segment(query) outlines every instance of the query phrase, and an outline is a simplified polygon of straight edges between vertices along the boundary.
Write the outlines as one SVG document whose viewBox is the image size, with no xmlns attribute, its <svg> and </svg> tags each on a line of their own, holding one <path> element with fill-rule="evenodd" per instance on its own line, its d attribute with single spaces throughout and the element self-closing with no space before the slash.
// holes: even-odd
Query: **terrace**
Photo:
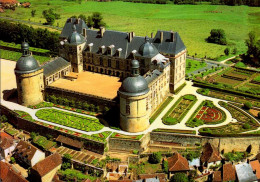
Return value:
<svg viewBox="0 0 260 182">
<path fill-rule="evenodd" d="M 62 89 L 74 91 L 95 96 L 102 97 L 108 99 L 113 99 L 117 96 L 117 92 L 121 85 L 120 78 L 116 77 L 114 77 L 86 71 L 87 72 L 82 72 L 77 74 L 77 78 L 73 81 L 72 81 L 68 79 L 60 79 L 49 85 L 49 86 L 56 87 Z"/>
</svg>

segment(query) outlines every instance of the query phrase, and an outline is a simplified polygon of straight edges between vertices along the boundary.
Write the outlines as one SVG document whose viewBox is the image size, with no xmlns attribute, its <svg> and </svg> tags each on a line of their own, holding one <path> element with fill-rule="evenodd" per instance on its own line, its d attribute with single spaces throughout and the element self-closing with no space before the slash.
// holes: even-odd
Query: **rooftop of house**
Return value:
<svg viewBox="0 0 260 182">
<path fill-rule="evenodd" d="M 10 138 L 6 138 L 8 137 L 4 138 L 4 139 L 0 141 L 0 148 L 4 150 L 9 148 L 14 145 L 14 140 Z"/>
<path fill-rule="evenodd" d="M 14 151 L 17 153 L 21 154 L 22 156 L 28 158 L 26 159 L 31 160 L 35 154 L 37 150 L 40 151 L 39 149 L 29 143 L 28 143 L 24 141 L 20 140 L 16 147 Z"/>
<path fill-rule="evenodd" d="M 250 164 L 249 164 L 245 162 L 246 163 L 243 163 L 235 165 L 236 172 L 237 176 L 239 182 L 246 182 L 253 181 L 257 181 L 256 173 L 255 175 L 253 171 L 253 170 Z"/>
<path fill-rule="evenodd" d="M 117 92 L 119 89 L 122 83 L 118 77 L 114 77 L 102 74 L 85 71 L 77 74 L 78 75 L 77 79 L 73 82 L 67 79 L 61 79 L 57 80 L 49 85 L 57 88 L 69 90 L 72 90 L 76 92 L 87 94 L 108 99 L 113 99 L 117 97 Z"/>
<path fill-rule="evenodd" d="M 221 171 L 215 171 L 213 174 L 213 180 L 211 181 L 216 182 L 222 182 Z"/>
<path fill-rule="evenodd" d="M 6 133 L 2 131 L 0 133 L 0 141 L 4 139 L 5 138 L 13 139 L 13 137 Z"/>
<path fill-rule="evenodd" d="M 236 179 L 236 172 L 235 168 L 233 164 L 229 163 L 230 164 L 224 164 L 223 167 L 223 181 L 235 181 Z"/>
<path fill-rule="evenodd" d="M 40 176 L 42 177 L 44 176 L 60 165 L 62 164 L 62 158 L 60 154 L 56 153 L 53 154 L 47 157 L 43 160 L 39 162 L 35 165 L 33 166 L 33 170 L 37 171 Z"/>
<path fill-rule="evenodd" d="M 27 182 L 26 178 L 25 180 L 24 178 L 21 174 L 17 173 L 10 164 L 0 161 L 0 181 L 3 182 Z"/>
<path fill-rule="evenodd" d="M 16 0 L 0 0 L 0 4 L 15 4 L 20 3 Z"/>
<path fill-rule="evenodd" d="M 57 141 L 70 146 L 80 149 L 82 148 L 84 143 L 81 141 L 75 140 L 68 137 L 62 136 L 64 135 L 59 135 L 56 140 Z"/>
<path fill-rule="evenodd" d="M 258 160 L 253 160 L 255 161 L 251 161 L 250 164 L 253 170 L 253 172 L 254 170 L 257 178 L 258 179 L 260 179 L 260 164 Z"/>
<path fill-rule="evenodd" d="M 201 162 L 204 162 L 202 163 L 206 162 L 210 163 L 211 162 L 221 161 L 221 156 L 220 156 L 218 151 L 217 150 L 212 144 L 209 143 L 205 144 L 205 145 L 203 149 L 203 150 L 200 160 L 201 158 Z"/>
<path fill-rule="evenodd" d="M 70 65 L 71 63 L 60 57 L 57 58 L 52 61 L 48 63 L 43 66 L 44 70 L 44 76 L 47 77 L 55 73 L 57 73 L 57 71 L 62 69 Z"/>
<path fill-rule="evenodd" d="M 166 160 L 168 160 L 169 171 L 171 172 L 180 171 L 185 171 L 190 170 L 189 165 L 187 159 L 182 156 L 180 155 L 182 154 L 176 153 L 171 157 L 170 157 Z"/>
<path fill-rule="evenodd" d="M 157 173 L 153 174 L 142 174 L 138 175 L 138 178 L 142 180 L 147 179 L 145 180 L 150 180 L 151 179 L 155 180 L 155 179 L 160 182 L 165 182 L 166 180 L 165 174 L 163 173 Z"/>
</svg>

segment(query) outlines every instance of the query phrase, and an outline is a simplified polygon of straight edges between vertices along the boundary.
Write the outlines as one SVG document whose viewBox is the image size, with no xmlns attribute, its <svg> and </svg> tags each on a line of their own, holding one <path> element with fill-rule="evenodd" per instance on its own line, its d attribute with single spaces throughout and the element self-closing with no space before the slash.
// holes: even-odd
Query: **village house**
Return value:
<svg viewBox="0 0 260 182">
<path fill-rule="evenodd" d="M 190 169 L 189 165 L 188 160 L 181 155 L 182 154 L 176 153 L 175 154 L 167 159 L 168 161 L 169 174 L 169 178 L 174 175 L 174 174 L 178 172 L 182 172 L 187 174 Z"/>
<path fill-rule="evenodd" d="M 14 151 L 14 155 L 15 159 L 21 162 L 26 164 L 31 167 L 32 167 L 37 163 L 45 158 L 45 153 L 40 150 L 34 146 L 26 142 L 21 140 L 17 145 Z"/>
<path fill-rule="evenodd" d="M 33 166 L 31 173 L 33 181 L 38 182 L 51 182 L 57 172 L 61 167 L 62 161 L 62 156 L 57 153 L 56 153 L 47 157 Z"/>
<path fill-rule="evenodd" d="M 8 163 L 6 163 L 2 161 L 0 161 L 0 181 L 3 182 L 28 182 L 21 174 L 16 172 L 16 171 L 13 167 L 13 166 Z"/>
<path fill-rule="evenodd" d="M 165 182 L 167 181 L 166 176 L 164 173 L 157 173 L 153 174 L 142 174 L 138 175 L 138 178 L 140 182 L 147 182 L 145 181 L 149 182 L 147 181 L 152 182 Z M 138 180 L 135 181 L 138 182 Z"/>
<path fill-rule="evenodd" d="M 229 163 L 228 164 L 224 164 L 220 171 L 214 171 L 213 176 L 213 182 L 230 181 L 235 181 L 236 179 L 236 173 L 235 166 L 233 164 Z"/>
<path fill-rule="evenodd" d="M 0 7 L 2 7 L 4 9 L 12 9 L 19 5 L 19 2 L 16 0 L 0 0 Z"/>
<path fill-rule="evenodd" d="M 252 168 L 254 173 L 255 173 L 258 180 L 259 182 L 260 180 L 260 164 L 258 160 L 253 160 L 255 161 L 250 161 L 250 164 Z"/>
<path fill-rule="evenodd" d="M 12 155 L 15 148 L 18 142 L 11 138 L 4 138 L 4 139 L 0 141 L 0 152 L 1 158 L 3 158 L 5 160 L 11 157 L 11 155 Z"/>
<path fill-rule="evenodd" d="M 124 179 L 130 179 L 132 174 L 128 173 L 128 166 L 127 162 L 108 162 L 106 165 L 107 174 L 106 176 L 108 180 L 118 180 L 123 178 Z"/>
<path fill-rule="evenodd" d="M 207 168 L 207 169 L 211 166 L 215 165 L 219 165 L 221 162 L 221 157 L 218 151 L 217 150 L 212 144 L 208 143 L 204 145 L 203 151 L 200 159 L 201 161 L 201 165 Z"/>
<path fill-rule="evenodd" d="M 256 175 L 253 170 L 250 164 L 248 163 L 250 162 L 246 162 L 244 163 L 243 163 L 235 165 L 235 166 L 237 177 L 238 182 L 257 182 L 257 178 Z"/>
</svg>

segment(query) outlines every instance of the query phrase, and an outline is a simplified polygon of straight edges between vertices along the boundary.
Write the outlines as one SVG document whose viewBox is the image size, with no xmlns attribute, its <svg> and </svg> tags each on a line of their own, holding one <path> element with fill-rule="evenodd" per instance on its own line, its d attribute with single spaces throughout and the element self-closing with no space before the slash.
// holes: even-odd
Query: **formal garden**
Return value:
<svg viewBox="0 0 260 182">
<path fill-rule="evenodd" d="M 248 115 L 244 113 L 233 105 L 231 104 L 220 101 L 219 104 L 230 112 L 233 118 L 237 120 L 237 122 L 233 123 L 229 123 L 229 124 L 218 127 L 204 127 L 200 129 L 199 130 L 200 134 L 203 135 L 217 135 L 240 134 L 244 132 L 257 129 L 260 125 L 258 122 L 253 119 Z"/>
<path fill-rule="evenodd" d="M 171 129 L 157 128 L 158 129 L 154 129 L 153 132 L 156 132 L 169 133 L 184 134 L 196 134 L 196 131 L 194 130 L 183 130 L 175 129 Z"/>
<path fill-rule="evenodd" d="M 100 130 L 105 126 L 101 124 L 98 119 L 89 117 L 66 112 L 55 109 L 42 109 L 36 112 L 36 116 L 40 119 L 55 123 L 80 130 L 87 131 L 98 131 Z"/>
<path fill-rule="evenodd" d="M 186 123 L 186 126 L 194 128 L 195 127 L 206 124 L 218 124 L 223 122 L 226 120 L 226 116 L 225 112 L 215 106 L 212 101 L 208 100 L 206 100 L 202 102 L 197 108 Z"/>
<path fill-rule="evenodd" d="M 135 140 L 139 140 L 145 135 L 141 134 L 143 135 L 128 135 L 120 134 L 115 132 L 109 137 L 114 138 L 119 138 L 126 139 Z"/>
<path fill-rule="evenodd" d="M 196 96 L 192 95 L 185 95 L 181 97 L 180 97 L 176 102 L 168 111 L 163 117 L 162 119 L 164 124 L 169 125 L 174 125 L 181 122 L 181 121 L 192 107 L 196 102 L 197 100 Z"/>
<path fill-rule="evenodd" d="M 36 135 L 38 136 L 34 136 L 33 139 L 33 143 L 42 148 L 45 150 L 47 150 L 51 149 L 51 148 L 56 146 L 56 142 L 49 140 L 45 137 L 40 135 Z"/>
</svg>

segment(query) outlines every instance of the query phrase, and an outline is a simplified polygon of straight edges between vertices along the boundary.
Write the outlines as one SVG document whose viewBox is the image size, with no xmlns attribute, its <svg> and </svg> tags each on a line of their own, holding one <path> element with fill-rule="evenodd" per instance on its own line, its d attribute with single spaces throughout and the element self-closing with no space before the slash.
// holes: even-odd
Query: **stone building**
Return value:
<svg viewBox="0 0 260 182">
<path fill-rule="evenodd" d="M 37 62 L 29 53 L 28 45 L 22 47 L 24 54 L 17 63 L 17 67 L 15 71 L 17 75 L 17 82 L 19 102 L 24 105 L 35 105 L 43 100 L 43 90 L 52 89 L 52 93 L 60 93 L 60 95 L 75 95 L 75 98 L 85 98 L 96 101 L 98 104 L 111 102 L 114 107 L 116 102 L 120 109 L 119 113 L 120 117 L 120 125 L 123 130 L 130 132 L 141 132 L 149 127 L 149 118 L 156 110 L 165 99 L 170 92 L 174 93 L 175 90 L 184 84 L 185 80 L 186 48 L 177 32 L 167 31 L 158 31 L 154 37 L 152 33 L 151 38 L 136 36 L 134 32 L 129 33 L 107 30 L 101 27 L 99 30 L 90 30 L 82 19 L 69 18 L 65 24 L 60 36 L 59 57 L 41 67 L 39 66 Z M 20 78 L 26 77 L 29 72 L 32 75 L 27 79 L 36 80 L 29 85 L 25 82 L 20 82 Z M 102 83 L 96 78 L 105 78 L 107 83 Z M 99 84 L 92 83 L 95 79 Z M 73 82 L 69 81 L 72 77 Z M 33 64 L 29 64 L 30 60 Z M 34 65 L 33 67 L 26 65 Z M 110 78 L 118 78 L 118 80 Z M 23 66 L 26 68 L 24 71 Z"/>
</svg>

